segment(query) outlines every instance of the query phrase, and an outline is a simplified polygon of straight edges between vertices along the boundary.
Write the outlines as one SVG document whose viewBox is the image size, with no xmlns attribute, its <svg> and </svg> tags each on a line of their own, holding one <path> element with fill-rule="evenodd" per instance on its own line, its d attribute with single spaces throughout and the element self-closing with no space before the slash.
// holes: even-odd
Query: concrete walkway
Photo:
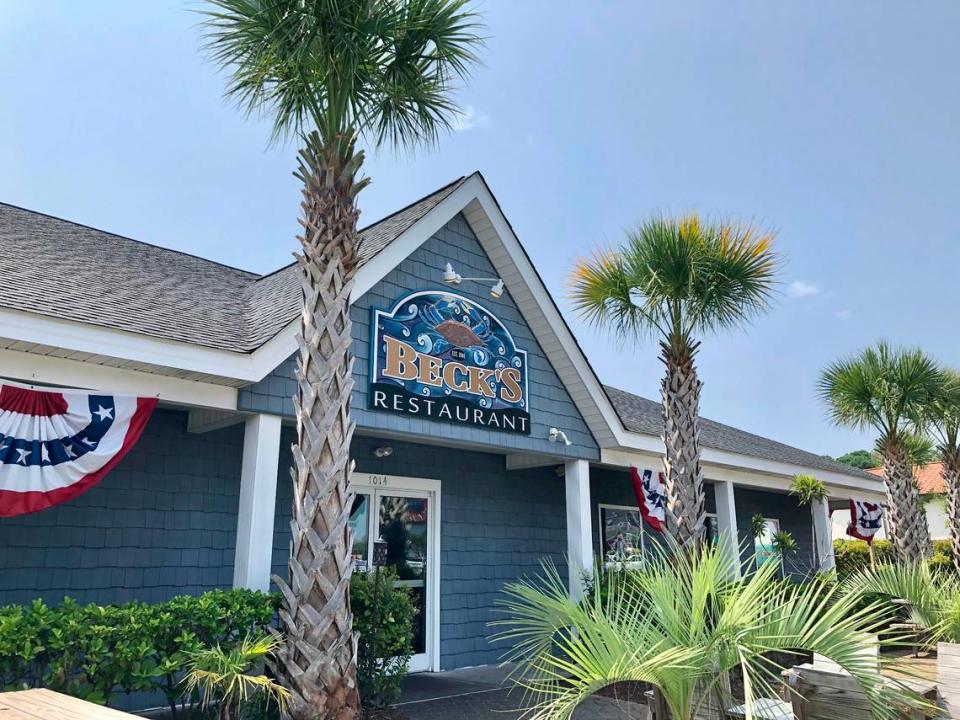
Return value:
<svg viewBox="0 0 960 720">
<path fill-rule="evenodd" d="M 506 679 L 509 669 L 495 666 L 486 666 L 438 673 L 409 675 L 404 681 L 401 698 L 395 707 L 413 720 L 516 720 L 523 715 L 523 693 L 521 689 L 512 687 Z M 574 720 L 648 720 L 649 716 L 645 705 L 631 702 L 619 701 L 606 697 L 594 696 L 582 704 L 574 714 Z"/>
</svg>

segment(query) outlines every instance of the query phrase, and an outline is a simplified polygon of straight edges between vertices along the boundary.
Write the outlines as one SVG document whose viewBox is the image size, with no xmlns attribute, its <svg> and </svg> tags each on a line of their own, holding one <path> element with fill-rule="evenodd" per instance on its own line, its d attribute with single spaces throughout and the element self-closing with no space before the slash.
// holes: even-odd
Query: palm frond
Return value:
<svg viewBox="0 0 960 720">
<path fill-rule="evenodd" d="M 187 673 L 182 681 L 186 695 L 191 695 L 195 692 L 199 693 L 204 707 L 217 704 L 235 708 L 261 692 L 283 712 L 286 707 L 290 694 L 289 690 L 260 672 L 267 657 L 277 649 L 278 642 L 274 637 L 266 635 L 248 636 L 233 647 L 225 649 L 219 645 L 190 653 Z"/>
<path fill-rule="evenodd" d="M 275 139 L 317 130 L 326 144 L 355 134 L 366 135 L 375 146 L 387 142 L 406 147 L 433 142 L 440 131 L 450 127 L 460 109 L 451 97 L 457 81 L 466 78 L 478 60 L 476 53 L 483 41 L 479 17 L 468 8 L 465 0 L 208 0 L 211 8 L 204 10 L 204 44 L 212 59 L 229 75 L 225 95 L 249 114 L 263 113 L 273 118 Z"/>
<path fill-rule="evenodd" d="M 877 595 L 890 599 L 901 599 L 907 602 L 910 620 L 926 631 L 933 641 L 943 639 L 952 642 L 960 642 L 960 581 L 955 575 L 934 571 L 925 563 L 904 563 L 900 564 L 881 564 L 874 568 L 867 568 L 848 579 L 844 586 L 844 593 L 859 597 Z"/>
<path fill-rule="evenodd" d="M 950 368 L 944 368 L 941 372 L 940 385 L 935 398 L 928 406 L 928 418 L 930 425 L 938 440 L 938 450 L 942 458 L 948 462 L 960 454 L 960 371 Z"/>
<path fill-rule="evenodd" d="M 834 362 L 823 370 L 817 384 L 818 394 L 827 406 L 831 419 L 835 424 L 862 429 L 874 428 L 881 434 L 881 440 L 904 439 L 907 435 L 919 433 L 926 425 L 928 406 L 938 394 L 941 381 L 941 372 L 936 362 L 919 349 L 896 348 L 884 342 L 880 342 L 851 357 Z"/>
<path fill-rule="evenodd" d="M 773 234 L 761 231 L 751 225 L 731 222 L 705 223 L 695 213 L 677 219 L 655 216 L 627 232 L 624 243 L 618 248 L 596 252 L 590 257 L 577 262 L 572 273 L 570 295 L 575 308 L 587 321 L 599 326 L 606 326 L 630 339 L 648 332 L 658 334 L 666 343 L 693 351 L 697 334 L 742 324 L 770 304 L 779 260 L 771 248 Z"/>
</svg>

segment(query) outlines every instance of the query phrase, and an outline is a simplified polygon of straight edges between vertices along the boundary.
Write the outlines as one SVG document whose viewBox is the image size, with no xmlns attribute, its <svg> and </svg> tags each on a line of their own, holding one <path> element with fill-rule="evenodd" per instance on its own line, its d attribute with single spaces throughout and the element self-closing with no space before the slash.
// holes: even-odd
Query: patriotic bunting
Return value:
<svg viewBox="0 0 960 720">
<path fill-rule="evenodd" d="M 639 509 L 642 517 L 656 532 L 662 533 L 666 530 L 665 513 L 666 493 L 663 473 L 645 468 L 642 472 L 635 467 L 631 467 L 631 478 Z"/>
<path fill-rule="evenodd" d="M 859 501 L 851 499 L 850 504 L 851 521 L 846 531 L 849 536 L 871 543 L 874 536 L 881 528 L 883 512 L 882 506 L 864 501 Z"/>
<path fill-rule="evenodd" d="M 99 394 L 81 390 L 37 389 L 7 383 L 0 385 L 0 517 L 10 517 L 38 511 L 73 499 L 98 483 L 137 442 L 157 402 L 156 398 L 141 398 Z"/>
</svg>

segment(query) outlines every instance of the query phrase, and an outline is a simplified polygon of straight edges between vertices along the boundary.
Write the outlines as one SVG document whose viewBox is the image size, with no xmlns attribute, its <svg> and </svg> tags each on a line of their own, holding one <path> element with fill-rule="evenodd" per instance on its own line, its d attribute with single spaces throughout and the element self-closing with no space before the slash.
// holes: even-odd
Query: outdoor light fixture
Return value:
<svg viewBox="0 0 960 720">
<path fill-rule="evenodd" d="M 501 297 L 505 289 L 504 282 L 501 278 L 493 278 L 463 277 L 455 271 L 451 263 L 447 262 L 443 274 L 443 279 L 445 283 L 456 286 L 460 285 L 463 280 L 486 283 L 491 282 L 495 283 L 490 289 L 489 293 L 492 298 L 497 299 Z"/>
<path fill-rule="evenodd" d="M 560 442 L 569 447 L 572 443 L 565 434 L 565 432 L 555 427 L 549 429 L 548 440 L 551 442 Z"/>
<path fill-rule="evenodd" d="M 379 447 L 374 450 L 375 457 L 380 458 L 385 458 L 390 456 L 393 452 L 393 448 L 388 446 L 382 446 L 384 447 Z"/>
</svg>

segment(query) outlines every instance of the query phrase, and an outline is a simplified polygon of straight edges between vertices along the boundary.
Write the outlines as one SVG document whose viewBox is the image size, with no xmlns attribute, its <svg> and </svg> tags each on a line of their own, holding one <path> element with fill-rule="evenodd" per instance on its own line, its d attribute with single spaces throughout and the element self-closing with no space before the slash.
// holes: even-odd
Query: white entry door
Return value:
<svg viewBox="0 0 960 720">
<path fill-rule="evenodd" d="M 411 672 L 439 671 L 439 573 L 440 481 L 385 475 L 353 473 L 353 486 L 355 497 L 350 520 L 354 533 L 353 555 L 358 571 L 372 571 L 373 543 L 379 538 L 387 543 L 387 564 L 396 570 L 399 584 L 409 588 L 416 611 L 413 640 L 414 652 L 410 665 Z"/>
</svg>

